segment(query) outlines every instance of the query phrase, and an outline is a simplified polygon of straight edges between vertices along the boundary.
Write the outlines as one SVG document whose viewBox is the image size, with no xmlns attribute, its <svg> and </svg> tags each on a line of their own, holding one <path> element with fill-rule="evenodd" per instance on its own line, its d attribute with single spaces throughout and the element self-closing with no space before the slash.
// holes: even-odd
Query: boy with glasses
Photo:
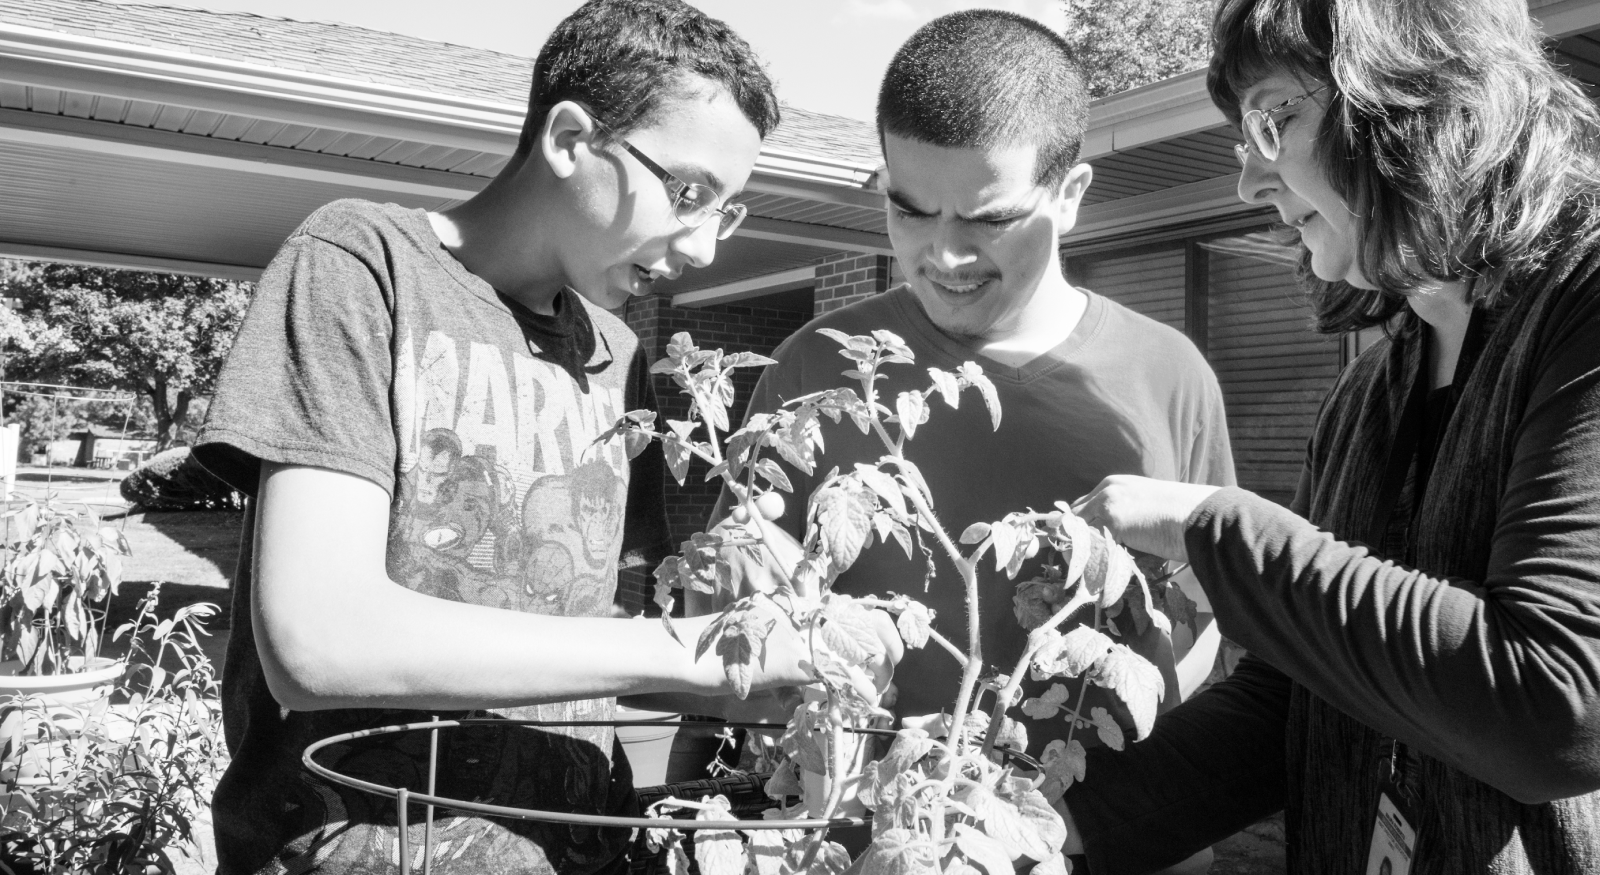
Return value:
<svg viewBox="0 0 1600 875">
<path fill-rule="evenodd" d="M 525 719 L 607 721 L 617 695 L 691 693 L 693 712 L 714 714 L 727 685 L 715 655 L 698 662 L 657 623 L 611 618 L 618 563 L 659 559 L 667 549 L 659 449 L 629 461 L 618 443 L 590 444 L 625 411 L 654 403 L 638 339 L 609 311 L 689 267 L 705 267 L 745 212 L 734 202 L 779 114 L 772 87 L 745 42 L 680 0 L 592 0 L 559 25 L 536 60 L 528 118 L 516 154 L 479 196 L 437 213 L 358 201 L 336 201 L 305 220 L 266 271 L 226 367 L 196 456 L 253 499 L 234 592 L 233 634 L 222 678 L 227 737 L 233 759 L 215 794 L 214 817 L 220 872 L 390 872 L 399 861 L 393 802 L 309 779 L 298 760 L 309 742 L 352 730 L 475 712 Z M 440 734 L 438 794 L 524 808 L 618 815 L 632 807 L 631 776 L 608 728 L 460 730 Z M 621 870 L 627 831 L 534 824 L 435 811 L 432 872 L 587 873 Z M 427 733 L 382 736 L 329 748 L 320 761 L 347 775 L 389 786 L 426 787 Z M 758 670 L 757 688 L 803 683 L 801 643 L 781 623 Z M 419 856 L 424 841 L 418 808 L 408 842 Z M 693 642 L 703 619 L 678 630 Z"/>
</svg>

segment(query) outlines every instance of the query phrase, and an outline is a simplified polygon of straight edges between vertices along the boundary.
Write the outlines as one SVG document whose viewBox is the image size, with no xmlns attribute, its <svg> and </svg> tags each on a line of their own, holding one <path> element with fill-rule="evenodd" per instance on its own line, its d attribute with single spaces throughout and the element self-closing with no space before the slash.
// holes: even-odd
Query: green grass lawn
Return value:
<svg viewBox="0 0 1600 875">
<path fill-rule="evenodd" d="M 213 634 L 201 643 L 220 673 L 228 635 L 232 572 L 235 566 L 243 514 L 238 512 L 200 511 L 186 512 L 136 513 L 120 519 L 108 520 L 107 524 L 121 528 L 133 552 L 125 559 L 123 582 L 108 604 L 108 631 L 133 618 L 139 602 L 157 582 L 162 584 L 158 615 L 166 618 L 183 606 L 200 602 L 216 603 L 220 611 L 205 624 Z M 107 652 L 120 652 L 116 646 Z"/>
</svg>

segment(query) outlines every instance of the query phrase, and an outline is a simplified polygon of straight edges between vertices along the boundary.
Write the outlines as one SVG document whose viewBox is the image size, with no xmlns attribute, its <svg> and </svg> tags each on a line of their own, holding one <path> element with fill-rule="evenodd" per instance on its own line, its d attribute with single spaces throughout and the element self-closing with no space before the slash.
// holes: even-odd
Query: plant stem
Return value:
<svg viewBox="0 0 1600 875">
<path fill-rule="evenodd" d="M 1069 730 L 1064 743 L 1070 745 L 1077 726 L 1086 697 L 1086 693 L 1089 686 L 1088 680 L 1084 679 L 1081 684 L 1078 697 L 1069 724 Z M 1102 609 L 1096 602 L 1094 622 L 1094 626 L 1097 630 L 1100 626 Z"/>
<path fill-rule="evenodd" d="M 947 638 L 937 631 L 930 628 L 928 631 L 930 639 L 947 651 L 963 668 L 968 661 L 967 656 Z M 894 609 L 894 603 L 880 599 L 868 597 L 858 597 L 855 602 L 869 607 L 889 609 Z"/>
<path fill-rule="evenodd" d="M 1020 688 L 1023 676 L 1028 666 L 1043 644 L 1043 635 L 1037 634 L 1040 630 L 1053 629 L 1093 598 L 1087 592 L 1087 588 L 1081 584 L 1074 589 L 1074 595 L 1043 624 L 1029 633 L 1027 646 L 1008 678 L 1007 685 L 996 695 L 995 718 L 991 723 L 983 748 L 985 755 L 993 750 L 993 742 L 998 730 L 999 719 Z M 1098 627 L 1100 609 L 1097 603 L 1095 623 Z"/>
</svg>

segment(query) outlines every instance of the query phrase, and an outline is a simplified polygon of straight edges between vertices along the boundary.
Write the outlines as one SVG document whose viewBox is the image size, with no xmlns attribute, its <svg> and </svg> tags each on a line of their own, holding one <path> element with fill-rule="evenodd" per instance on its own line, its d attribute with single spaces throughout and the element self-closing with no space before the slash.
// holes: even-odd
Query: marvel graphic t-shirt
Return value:
<svg viewBox="0 0 1600 875">
<path fill-rule="evenodd" d="M 196 451 L 198 459 L 238 488 L 253 494 L 261 460 L 334 469 L 368 478 L 392 495 L 386 567 L 393 582 L 429 596 L 510 610 L 566 616 L 604 616 L 612 609 L 619 561 L 659 559 L 667 544 L 658 449 L 629 463 L 620 442 L 592 443 L 622 412 L 654 404 L 639 342 L 619 320 L 567 291 L 557 298 L 555 316 L 537 316 L 504 299 L 442 248 L 423 211 L 345 200 L 320 209 L 291 236 L 266 272 L 224 370 Z M 395 803 L 314 778 L 301 767 L 300 754 L 312 741 L 353 730 L 429 719 L 428 713 L 356 709 L 293 713 L 280 707 L 265 685 L 251 627 L 252 539 L 247 531 L 233 595 L 232 634 L 223 675 L 224 721 L 233 758 L 215 796 L 214 815 L 220 872 L 390 872 L 399 863 Z M 594 813 L 626 812 L 633 804 L 630 771 L 616 759 L 610 728 L 476 727 L 441 732 L 437 791 L 444 796 L 518 807 Z M 627 831 L 486 819 L 436 811 L 433 872 L 588 873 L 619 867 Z M 319 754 L 319 761 L 340 773 L 387 786 L 426 790 L 428 737 L 417 732 L 342 743 Z M 485 716 L 554 720 L 609 720 L 615 700 L 599 699 L 508 710 Z M 411 812 L 413 867 L 422 867 L 422 808 Z M 485 666 L 484 671 L 539 672 L 540 665 Z"/>
</svg>

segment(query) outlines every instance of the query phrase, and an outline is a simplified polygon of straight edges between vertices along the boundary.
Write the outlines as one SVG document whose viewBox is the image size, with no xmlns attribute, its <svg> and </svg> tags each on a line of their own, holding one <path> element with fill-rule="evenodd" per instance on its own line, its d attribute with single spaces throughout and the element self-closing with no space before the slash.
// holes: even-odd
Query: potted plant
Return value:
<svg viewBox="0 0 1600 875">
<path fill-rule="evenodd" d="M 225 757 L 215 671 L 198 643 L 205 619 L 217 612 L 213 604 L 185 606 L 168 619 L 157 619 L 159 584 L 140 602 L 137 617 L 117 630 L 114 639 L 129 635 L 128 668 L 116 681 L 115 695 L 84 705 L 48 708 L 37 699 L 13 699 L 0 714 L 0 780 L 6 793 L 0 796 L 0 872 L 91 873 L 98 875 L 148 875 L 175 872 L 171 850 L 194 847 L 194 822 L 207 806 Z"/>
<path fill-rule="evenodd" d="M 596 817 L 592 826 L 641 826 L 650 849 L 669 852 L 672 872 L 706 875 L 898 875 L 935 871 L 950 875 L 1065 875 L 1071 867 L 1060 851 L 1067 831 L 1053 804 L 1085 771 L 1085 748 L 1074 734 L 1091 732 L 1113 748 L 1148 736 L 1165 686 L 1160 671 L 1118 638 L 1193 620 L 1193 610 L 1167 574 L 1148 573 L 1104 530 L 1094 530 L 1059 502 L 1050 511 L 1020 510 L 953 535 L 941 526 L 925 479 L 904 450 L 940 400 L 954 408 L 967 388 L 978 390 L 996 428 L 1000 417 L 997 392 L 974 362 L 952 372 L 930 367 L 928 388 L 880 397 L 881 367 L 915 362 L 904 342 L 887 330 L 856 336 L 825 330 L 841 347 L 862 389 L 838 388 L 802 396 L 733 430 L 728 416 L 734 369 L 773 363 L 760 355 L 698 349 L 687 334 L 676 334 L 652 373 L 669 374 L 691 400 L 688 419 L 658 422 L 654 411 L 629 411 L 595 442 L 622 439 L 631 458 L 658 439 L 672 474 L 682 483 L 692 458 L 703 459 L 738 499 L 729 523 L 693 536 L 657 568 L 655 598 L 668 632 L 677 639 L 671 616 L 678 589 L 728 596 L 729 603 L 697 640 L 680 644 L 719 657 L 736 696 L 747 695 L 768 634 L 786 622 L 808 643 L 812 678 L 786 727 L 753 727 L 782 736 L 758 761 L 772 806 L 757 820 L 738 820 L 728 795 L 656 799 L 641 818 Z M 931 610 L 910 597 L 860 598 L 832 590 L 832 583 L 875 538 L 927 559 L 942 550 L 956 567 L 966 606 L 965 647 L 939 634 Z M 896 731 L 874 726 L 888 718 L 873 671 L 885 652 L 871 610 L 888 610 L 906 647 L 935 646 L 950 654 L 962 680 L 956 700 L 941 714 L 905 717 Z M 331 744 L 375 734 L 462 728 L 479 720 L 421 722 L 330 736 L 306 748 L 306 766 L 324 779 L 395 800 L 401 874 L 412 871 L 408 819 L 414 805 L 428 805 L 421 860 L 433 860 L 432 807 L 535 820 L 588 823 L 586 816 L 502 807 L 432 795 L 436 764 L 428 762 L 427 792 L 363 782 L 316 764 L 315 753 Z M 807 499 L 806 536 L 799 550 L 770 543 L 754 516 L 776 519 L 793 484 L 778 459 L 808 473 L 814 472 L 825 419 L 850 423 L 881 440 L 885 452 L 876 462 L 830 472 Z M 991 560 L 1013 580 L 1037 556 L 1038 575 L 1017 585 L 1013 605 L 1027 645 L 1014 666 L 986 666 L 980 634 L 977 563 Z M 735 592 L 730 556 L 734 550 L 784 569 L 788 575 L 750 594 Z M 1025 700 L 1020 687 L 1024 675 L 1042 681 L 1079 678 L 1111 693 L 1121 718 L 1058 683 Z M 870 811 L 872 844 L 854 861 L 842 845 L 827 840 L 828 827 L 864 822 L 849 810 Z M 1067 732 L 1031 758 L 1023 725 L 1007 715 L 1015 707 L 1034 719 L 1064 721 Z M 869 760 L 861 738 L 889 736 L 887 751 Z"/>
<path fill-rule="evenodd" d="M 64 508 L 55 501 L 23 499 L 13 503 L 0 517 L 4 562 L 0 569 L 0 695 L 37 695 L 54 704 L 84 703 L 104 696 L 122 671 L 122 663 L 100 655 L 103 609 L 96 610 L 121 581 L 121 558 L 130 553 L 126 537 L 115 527 L 99 525 L 100 519 L 90 511 Z"/>
<path fill-rule="evenodd" d="M 1128 630 L 1192 622 L 1193 609 L 1167 575 L 1150 578 L 1106 530 L 1093 530 L 1061 503 L 1046 511 L 1022 510 L 952 535 L 940 525 L 926 481 L 904 451 L 940 399 L 953 409 L 966 389 L 977 389 L 997 429 L 1001 418 L 997 394 L 976 363 L 952 372 L 930 367 L 928 389 L 881 398 L 878 383 L 883 366 L 915 363 L 912 351 L 889 331 L 856 336 L 825 330 L 840 346 L 861 389 L 840 388 L 806 395 L 732 430 L 728 415 L 734 368 L 771 364 L 764 356 L 698 349 L 687 334 L 677 334 L 651 372 L 670 375 L 691 400 L 688 420 L 667 420 L 660 429 L 653 411 L 628 412 L 603 439 L 621 438 L 633 456 L 651 440 L 660 440 L 671 472 L 682 484 L 691 458 L 703 459 L 739 500 L 730 525 L 695 536 L 656 570 L 656 600 L 669 633 L 676 589 L 736 597 L 691 648 L 719 655 L 735 691 L 742 697 L 774 623 L 788 622 L 811 642 L 814 678 L 772 754 L 768 796 L 779 802 L 800 796 L 801 804 L 777 814 L 832 819 L 851 796 L 873 814 L 873 844 L 855 862 L 820 829 L 807 839 L 760 830 L 709 829 L 697 833 L 692 852 L 703 875 L 810 873 L 939 871 L 1004 875 L 1030 867 L 1036 875 L 1058 875 L 1069 868 L 1059 851 L 1066 829 L 1051 805 L 1084 773 L 1085 749 L 1072 733 L 1093 732 L 1114 748 L 1149 734 L 1165 684 L 1157 668 L 1117 639 Z M 849 422 L 884 445 L 878 462 L 830 473 L 808 499 L 803 553 L 784 582 L 754 595 L 734 592 L 727 550 L 777 558 L 751 516 L 778 517 L 791 482 L 774 456 L 812 473 L 825 419 Z M 883 651 L 866 614 L 873 607 L 891 611 L 907 647 L 934 645 L 950 653 L 962 680 L 949 712 L 904 720 L 884 755 L 862 765 L 860 732 L 886 716 L 867 668 Z M 932 612 L 909 596 L 873 600 L 831 591 L 831 583 L 875 538 L 915 556 L 942 550 L 953 561 L 966 595 L 966 640 L 961 647 L 932 629 Z M 1016 615 L 1028 638 L 1024 655 L 1014 666 L 986 667 L 980 640 L 977 564 L 987 558 L 1014 580 L 1027 561 L 1042 554 L 1041 574 L 1017 585 Z M 1028 744 L 1023 726 L 1005 714 L 1016 706 L 1035 719 L 1062 719 L 1070 729 L 1035 761 L 1021 754 Z M 733 818 L 725 798 L 660 801 L 650 811 L 725 823 Z M 674 871 L 685 871 L 689 852 L 679 830 L 651 829 L 651 842 L 672 849 Z M 1086 708 L 1082 691 L 1092 684 L 1110 691 L 1126 712 L 1121 723 L 1102 707 Z M 1082 678 L 1077 695 L 1056 682 L 1039 698 L 1022 699 L 1023 674 L 1039 680 Z M 1093 617 L 1085 626 L 1066 622 L 1085 613 Z"/>
</svg>

